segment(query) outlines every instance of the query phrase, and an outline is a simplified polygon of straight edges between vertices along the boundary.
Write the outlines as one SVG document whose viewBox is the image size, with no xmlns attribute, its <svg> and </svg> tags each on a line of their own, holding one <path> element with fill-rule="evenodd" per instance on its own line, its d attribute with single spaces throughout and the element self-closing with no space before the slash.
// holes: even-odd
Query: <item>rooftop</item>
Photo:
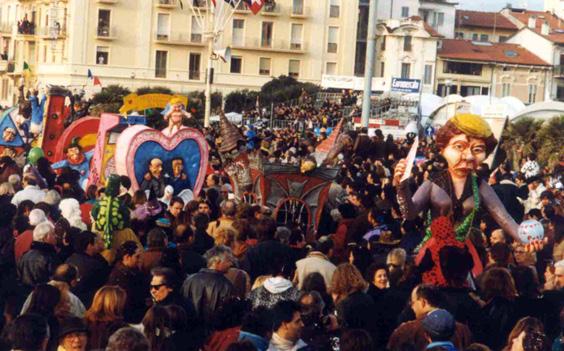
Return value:
<svg viewBox="0 0 564 351">
<path fill-rule="evenodd" d="M 500 13 L 496 12 L 486 12 L 462 10 L 457 10 L 455 22 L 456 27 L 466 27 L 493 28 L 508 30 L 513 30 L 517 31 L 519 28 Z"/>
<path fill-rule="evenodd" d="M 442 58 L 464 60 L 480 62 L 490 62 L 527 65 L 546 66 L 550 66 L 549 64 L 520 45 L 514 44 L 502 43 L 474 42 L 469 40 L 447 39 L 443 39 L 441 47 L 438 52 L 438 56 Z"/>
<path fill-rule="evenodd" d="M 523 27 L 528 27 L 529 18 L 534 17 L 536 20 L 535 26 L 534 31 L 551 41 L 560 44 L 564 44 L 564 21 L 555 15 L 549 12 L 524 10 L 520 9 L 509 9 L 507 14 L 513 17 L 521 23 Z M 548 35 L 541 34 L 541 29 L 544 22 L 548 23 L 550 30 Z"/>
</svg>

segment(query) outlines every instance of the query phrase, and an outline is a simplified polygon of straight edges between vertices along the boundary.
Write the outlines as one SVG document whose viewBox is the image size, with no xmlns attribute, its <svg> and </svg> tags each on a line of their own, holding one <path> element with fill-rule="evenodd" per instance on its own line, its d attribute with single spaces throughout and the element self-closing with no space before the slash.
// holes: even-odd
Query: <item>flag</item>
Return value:
<svg viewBox="0 0 564 351">
<path fill-rule="evenodd" d="M 93 84 L 94 86 L 98 85 L 100 86 L 102 85 L 101 82 L 97 76 L 93 76 Z"/>
<path fill-rule="evenodd" d="M 92 73 L 90 69 L 88 69 L 87 75 L 89 79 L 93 79 L 93 77 Z"/>
<path fill-rule="evenodd" d="M 242 0 L 247 6 L 255 15 L 261 10 L 264 5 L 266 1 L 267 0 Z"/>
<path fill-rule="evenodd" d="M 24 61 L 23 64 L 23 71 L 26 71 L 31 72 L 31 71 L 30 67 L 28 63 Z"/>
<path fill-rule="evenodd" d="M 233 7 L 235 7 L 237 3 L 237 0 L 222 0 L 224 1 Z M 216 0 L 211 0 L 214 6 L 216 6 Z M 242 0 L 244 1 L 246 0 Z"/>
</svg>

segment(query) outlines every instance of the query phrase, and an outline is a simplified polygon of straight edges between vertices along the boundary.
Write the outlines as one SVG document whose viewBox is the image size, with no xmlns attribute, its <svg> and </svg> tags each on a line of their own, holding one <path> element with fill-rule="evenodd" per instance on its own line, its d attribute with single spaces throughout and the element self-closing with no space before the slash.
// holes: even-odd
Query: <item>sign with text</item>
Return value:
<svg viewBox="0 0 564 351">
<path fill-rule="evenodd" d="M 421 80 L 415 79 L 392 78 L 391 91 L 395 92 L 412 93 L 418 93 L 421 88 Z"/>
</svg>

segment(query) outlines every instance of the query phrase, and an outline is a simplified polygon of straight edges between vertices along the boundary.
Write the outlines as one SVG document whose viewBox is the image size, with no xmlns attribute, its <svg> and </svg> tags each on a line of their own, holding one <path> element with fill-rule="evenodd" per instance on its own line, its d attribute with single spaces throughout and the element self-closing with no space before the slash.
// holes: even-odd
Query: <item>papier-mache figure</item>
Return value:
<svg viewBox="0 0 564 351">
<path fill-rule="evenodd" d="M 90 162 L 92 158 L 94 152 L 93 150 L 85 153 L 82 150 L 82 148 L 79 144 L 79 138 L 73 138 L 71 142 L 65 150 L 66 158 L 53 164 L 52 167 L 54 169 L 58 169 L 68 167 L 79 172 L 80 174 L 80 185 L 82 189 L 86 189 L 88 178 L 90 171 Z"/>
<path fill-rule="evenodd" d="M 148 169 L 143 178 L 141 185 L 141 190 L 146 191 L 153 194 L 158 198 L 162 198 L 164 194 L 165 184 L 166 186 L 164 177 L 162 173 L 163 169 L 163 164 L 161 159 L 158 158 L 154 158 L 149 161 Z"/>
<path fill-rule="evenodd" d="M 110 248 L 112 241 L 114 232 L 121 230 L 129 226 L 130 214 L 129 210 L 122 200 L 119 196 L 120 190 L 120 176 L 113 174 L 106 179 L 105 190 L 100 201 L 96 202 L 91 211 L 95 230 L 101 232 L 104 240 L 105 247 Z"/>
<path fill-rule="evenodd" d="M 40 135 L 43 125 L 44 108 L 47 99 L 46 95 L 43 95 L 40 100 L 39 93 L 36 89 L 31 95 L 29 99 L 31 106 L 31 120 L 30 133 L 34 135 Z"/>
<path fill-rule="evenodd" d="M 187 175 L 184 170 L 184 160 L 180 157 L 176 157 L 172 159 L 171 164 L 172 174 L 166 174 L 166 184 L 173 186 L 174 194 L 177 195 L 184 190 L 190 188 L 190 181 Z"/>
<path fill-rule="evenodd" d="M 470 114 L 459 114 L 448 120 L 446 124 L 437 131 L 435 143 L 448 164 L 448 169 L 433 175 L 420 186 L 413 196 L 410 190 L 408 180 L 400 181 L 406 169 L 406 160 L 401 160 L 395 168 L 394 184 L 397 188 L 397 198 L 404 219 L 413 220 L 422 212 L 426 213 L 431 224 L 423 240 L 416 263 L 420 264 L 425 255 L 430 255 L 435 266 L 423 273 L 423 279 L 427 283 L 445 286 L 446 282 L 439 266 L 438 252 L 448 246 L 466 247 L 473 258 L 475 275 L 480 273 L 481 265 L 474 248 L 468 237 L 471 228 L 478 223 L 478 209 L 484 208 L 504 231 L 520 243 L 519 226 L 508 213 L 492 188 L 488 185 L 487 180 L 479 179 L 475 172 L 477 168 L 495 148 L 497 142 L 487 122 L 481 116 Z M 543 240 L 533 240 L 527 244 L 528 251 L 539 250 L 543 247 Z"/>
<path fill-rule="evenodd" d="M 191 118 L 191 115 L 186 111 L 181 99 L 177 98 L 172 98 L 169 103 L 170 109 L 164 114 L 164 119 L 169 125 L 161 131 L 165 136 L 169 137 L 173 135 L 179 130 L 185 127 L 182 122 L 184 117 Z"/>
</svg>

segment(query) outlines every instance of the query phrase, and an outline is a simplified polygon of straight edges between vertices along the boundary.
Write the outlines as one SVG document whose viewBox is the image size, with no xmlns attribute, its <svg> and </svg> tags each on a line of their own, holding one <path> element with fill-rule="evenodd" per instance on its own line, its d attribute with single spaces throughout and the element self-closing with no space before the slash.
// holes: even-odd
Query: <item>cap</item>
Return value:
<svg viewBox="0 0 564 351">
<path fill-rule="evenodd" d="M 81 318 L 75 317 L 70 317 L 63 320 L 60 325 L 58 337 L 62 338 L 67 335 L 72 333 L 79 332 L 88 333 L 88 328 L 85 322 Z"/>
<path fill-rule="evenodd" d="M 455 328 L 455 322 L 454 318 L 451 313 L 443 309 L 438 309 L 428 313 L 424 318 L 422 322 L 423 327 L 426 332 L 432 337 L 442 339 L 440 338 L 448 339 L 454 334 Z"/>
</svg>

